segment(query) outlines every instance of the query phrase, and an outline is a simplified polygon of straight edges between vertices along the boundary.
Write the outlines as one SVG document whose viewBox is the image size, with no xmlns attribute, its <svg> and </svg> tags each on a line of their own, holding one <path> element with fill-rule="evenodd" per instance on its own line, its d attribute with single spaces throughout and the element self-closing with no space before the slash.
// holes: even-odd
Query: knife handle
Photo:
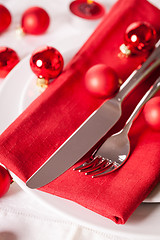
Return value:
<svg viewBox="0 0 160 240">
<path fill-rule="evenodd" d="M 122 85 L 119 92 L 118 93 L 115 97 L 119 102 L 122 102 L 123 100 L 128 94 L 130 92 L 143 80 L 148 76 L 159 66 L 160 66 L 160 40 L 159 40 L 156 45 L 156 47 L 155 49 L 149 57 L 142 65 L 139 69 L 134 71 L 127 79 Z"/>
</svg>

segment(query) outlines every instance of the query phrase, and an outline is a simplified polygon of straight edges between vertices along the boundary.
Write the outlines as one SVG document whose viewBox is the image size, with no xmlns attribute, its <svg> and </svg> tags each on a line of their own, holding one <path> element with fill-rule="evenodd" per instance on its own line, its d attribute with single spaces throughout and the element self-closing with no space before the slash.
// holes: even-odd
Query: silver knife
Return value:
<svg viewBox="0 0 160 240">
<path fill-rule="evenodd" d="M 106 101 L 85 120 L 80 126 L 51 156 L 31 177 L 27 180 L 26 185 L 31 188 L 39 188 L 49 183 L 55 179 L 63 173 L 73 165 L 85 155 L 105 134 L 112 128 L 119 119 L 121 115 L 121 106 L 122 102 L 127 95 L 144 79 L 156 68 L 160 65 L 160 39 L 156 45 L 155 49 L 149 57 L 143 64 L 140 69 L 134 71 L 129 77 L 121 86 L 119 91 L 116 96 L 111 99 Z"/>
</svg>

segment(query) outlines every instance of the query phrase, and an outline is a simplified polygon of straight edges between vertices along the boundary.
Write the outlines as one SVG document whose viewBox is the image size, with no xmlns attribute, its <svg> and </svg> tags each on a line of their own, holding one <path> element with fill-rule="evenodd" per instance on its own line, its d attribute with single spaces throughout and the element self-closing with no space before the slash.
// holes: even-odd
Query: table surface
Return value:
<svg viewBox="0 0 160 240">
<path fill-rule="evenodd" d="M 69 49 L 74 45 L 77 47 L 83 44 L 93 31 L 97 23 L 82 28 L 80 25 L 76 26 L 77 22 L 71 15 L 68 8 L 70 1 L 68 0 L 53 0 L 55 1 L 47 0 L 39 0 L 38 5 L 36 0 L 29 0 L 25 1 L 17 0 L 1 0 L 1 4 L 5 5 L 8 8 L 12 15 L 12 23 L 8 30 L 0 36 L 0 46 L 7 46 L 15 50 L 20 57 L 22 59 L 33 52 L 38 47 L 44 45 L 51 45 L 60 50 L 61 51 Z M 52 239 L 81 240 L 86 240 L 90 239 L 95 240 L 101 240 L 122 239 L 120 236 L 115 236 L 110 234 L 105 231 L 98 231 L 91 227 L 79 224 L 71 219 L 63 216 L 56 211 L 52 211 L 43 205 L 20 188 L 20 187 L 17 183 L 13 183 L 10 188 L 7 194 L 0 199 L 0 239 L 9 240 L 47 239 L 48 240 Z M 25 10 L 31 6 L 38 6 L 45 8 L 51 17 L 51 23 L 49 29 L 45 34 L 38 36 L 31 36 L 27 35 L 24 37 L 18 37 L 16 33 L 16 29 L 19 25 L 22 14 Z M 117 1 L 113 0 L 103 0 L 102 2 L 108 11 L 111 6 Z M 159 7 L 160 7 L 160 1 L 156 0 L 151 0 L 152 3 Z M 6 79 L 0 79 L 1 85 Z M 123 239 L 132 239 L 128 237 Z"/>
</svg>

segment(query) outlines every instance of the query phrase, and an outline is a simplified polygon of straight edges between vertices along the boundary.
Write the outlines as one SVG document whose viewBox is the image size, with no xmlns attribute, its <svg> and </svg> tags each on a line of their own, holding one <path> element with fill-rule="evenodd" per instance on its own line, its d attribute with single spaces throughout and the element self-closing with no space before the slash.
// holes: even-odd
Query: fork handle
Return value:
<svg viewBox="0 0 160 240">
<path fill-rule="evenodd" d="M 145 94 L 137 105 L 127 121 L 124 128 L 126 129 L 124 130 L 128 132 L 132 124 L 135 117 L 139 111 L 144 105 L 145 103 L 151 99 L 160 88 L 160 76 L 152 86 Z"/>
<path fill-rule="evenodd" d="M 119 92 L 118 93 L 115 97 L 118 102 L 122 102 L 123 100 L 128 94 L 130 92 L 143 80 L 160 65 L 160 40 L 159 40 L 156 45 L 156 47 L 155 49 L 149 57 L 142 65 L 140 69 L 134 71 L 127 79 L 122 85 Z"/>
</svg>

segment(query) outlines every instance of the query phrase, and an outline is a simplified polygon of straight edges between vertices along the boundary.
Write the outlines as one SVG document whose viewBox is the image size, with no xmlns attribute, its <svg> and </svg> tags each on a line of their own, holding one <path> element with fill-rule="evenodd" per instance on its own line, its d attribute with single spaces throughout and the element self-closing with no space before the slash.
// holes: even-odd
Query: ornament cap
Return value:
<svg viewBox="0 0 160 240">
<path fill-rule="evenodd" d="M 48 86 L 48 82 L 49 84 L 48 80 L 44 79 L 46 78 L 39 78 L 41 77 L 37 78 L 37 84 L 36 82 L 37 86 L 41 89 L 39 90 L 45 90 Z"/>
<path fill-rule="evenodd" d="M 120 47 L 120 49 L 121 53 L 127 56 L 127 58 L 130 54 L 131 56 L 131 50 L 124 44 L 123 43 Z"/>
<path fill-rule="evenodd" d="M 21 38 L 22 37 L 26 36 L 25 35 L 25 33 L 22 27 L 20 26 L 19 25 L 16 29 L 16 35 Z"/>
</svg>

